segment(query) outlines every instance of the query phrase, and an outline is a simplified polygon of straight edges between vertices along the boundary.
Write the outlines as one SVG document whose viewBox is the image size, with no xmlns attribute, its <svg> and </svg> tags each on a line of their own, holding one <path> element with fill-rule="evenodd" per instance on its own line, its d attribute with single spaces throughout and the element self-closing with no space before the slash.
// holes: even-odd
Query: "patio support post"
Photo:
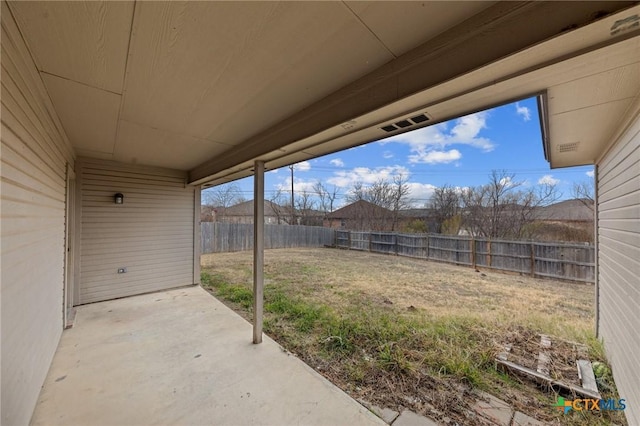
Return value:
<svg viewBox="0 0 640 426">
<path fill-rule="evenodd" d="M 253 304 L 253 343 L 258 344 L 262 342 L 263 315 L 264 279 L 264 161 L 255 161 L 254 174 L 254 224 L 253 259 L 253 293 L 254 297 Z"/>
<path fill-rule="evenodd" d="M 598 211 L 599 197 L 598 185 L 599 179 L 599 167 L 597 163 L 594 167 L 594 218 L 593 216 L 594 224 L 594 237 L 593 241 L 594 265 L 594 275 L 595 307 L 595 334 L 597 338 L 601 338 L 600 331 L 600 307 L 599 262 L 599 209 Z"/>
</svg>

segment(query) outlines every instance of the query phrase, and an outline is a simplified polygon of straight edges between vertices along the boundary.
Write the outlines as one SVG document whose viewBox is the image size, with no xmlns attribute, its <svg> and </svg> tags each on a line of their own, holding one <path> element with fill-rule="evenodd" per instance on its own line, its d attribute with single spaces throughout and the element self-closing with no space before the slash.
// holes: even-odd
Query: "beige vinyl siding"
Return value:
<svg viewBox="0 0 640 426">
<path fill-rule="evenodd" d="M 627 400 L 626 416 L 630 424 L 640 424 L 640 381 L 637 370 L 640 363 L 640 162 L 640 115 L 636 115 L 635 119 L 613 148 L 602 160 L 597 168 L 598 214 L 599 310 L 599 332 L 604 341 L 607 354 L 611 362 L 620 397 Z"/>
<path fill-rule="evenodd" d="M 7 7 L 6 2 L 2 2 L 1 146 L 0 150 L 1 184 L 1 246 L 2 258 L 1 281 L 1 412 L 0 423 L 9 425 L 28 424 L 63 329 L 63 297 L 65 254 L 65 224 L 66 166 L 73 163 L 72 150 L 58 121 L 36 68 Z"/>
<path fill-rule="evenodd" d="M 187 176 L 185 172 L 138 166 L 100 160 L 82 159 L 77 164 L 81 197 L 80 304 L 88 303 L 192 284 L 199 281 L 194 276 L 194 224 L 195 188 L 185 184 Z M 124 205 L 114 204 L 114 193 L 124 193 Z M 120 267 L 128 268 L 125 274 L 116 273 Z"/>
</svg>

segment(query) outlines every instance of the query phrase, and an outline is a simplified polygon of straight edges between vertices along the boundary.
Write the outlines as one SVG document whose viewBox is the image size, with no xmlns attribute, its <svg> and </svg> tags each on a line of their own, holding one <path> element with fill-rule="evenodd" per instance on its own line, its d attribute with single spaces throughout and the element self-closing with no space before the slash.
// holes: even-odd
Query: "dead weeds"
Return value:
<svg viewBox="0 0 640 426">
<path fill-rule="evenodd" d="M 546 422 L 556 424 L 606 424 L 613 420 L 624 425 L 624 417 L 619 413 L 565 415 L 553 407 L 556 396 L 526 380 L 498 371 L 494 360 L 508 339 L 529 344 L 520 346 L 526 351 L 536 352 L 534 341 L 540 333 L 583 344 L 592 360 L 602 361 L 602 348 L 593 336 L 593 286 L 538 279 L 406 258 L 332 249 L 281 249 L 265 251 L 265 332 L 352 396 L 380 406 L 398 409 L 405 407 L 446 424 L 487 424 L 472 409 L 477 389 L 487 391 L 510 403 L 516 409 Z M 250 318 L 252 269 L 251 252 L 204 255 L 202 261 L 206 287 L 244 316 Z M 565 376 L 571 375 L 566 366 L 576 355 L 555 358 L 554 370 Z"/>
</svg>

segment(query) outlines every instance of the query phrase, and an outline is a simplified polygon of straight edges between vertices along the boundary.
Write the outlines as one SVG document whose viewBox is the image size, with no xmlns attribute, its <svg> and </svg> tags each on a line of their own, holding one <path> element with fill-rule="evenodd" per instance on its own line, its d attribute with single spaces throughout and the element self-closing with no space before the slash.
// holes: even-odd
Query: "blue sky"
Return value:
<svg viewBox="0 0 640 426">
<path fill-rule="evenodd" d="M 551 170 L 544 157 L 535 97 L 512 104 L 505 105 L 447 122 L 438 124 L 297 164 L 294 169 L 294 192 L 309 190 L 318 179 L 329 188 L 336 186 L 339 194 L 338 206 L 344 205 L 344 198 L 355 182 L 371 183 L 381 178 L 391 178 L 394 174 L 401 173 L 408 177 L 413 205 L 422 208 L 429 200 L 434 188 L 447 184 L 459 187 L 477 186 L 486 183 L 492 170 L 505 170 L 516 175 L 516 180 L 528 185 L 536 185 L 542 182 L 556 183 L 562 199 L 571 198 L 573 183 L 593 179 L 593 166 L 577 167 Z M 279 189 L 291 192 L 291 170 L 287 167 L 265 173 L 265 195 L 268 200 Z M 239 187 L 246 199 L 252 199 L 252 177 L 232 182 Z"/>
</svg>

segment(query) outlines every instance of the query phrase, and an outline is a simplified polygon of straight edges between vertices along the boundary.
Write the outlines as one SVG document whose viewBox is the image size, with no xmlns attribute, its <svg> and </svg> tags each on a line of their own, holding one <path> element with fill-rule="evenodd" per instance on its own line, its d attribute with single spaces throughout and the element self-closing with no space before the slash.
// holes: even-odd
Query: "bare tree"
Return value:
<svg viewBox="0 0 640 426">
<path fill-rule="evenodd" d="M 292 222 L 291 201 L 291 197 L 284 194 L 286 193 L 280 189 L 278 189 L 269 200 L 272 204 L 273 211 L 276 216 L 278 224 L 291 224 Z"/>
<path fill-rule="evenodd" d="M 408 176 L 404 174 L 398 174 L 393 176 L 392 182 L 393 186 L 393 209 L 400 210 L 410 208 L 414 200 L 410 197 L 411 193 L 411 189 L 408 182 Z"/>
<path fill-rule="evenodd" d="M 315 193 L 307 190 L 297 191 L 294 200 L 294 211 L 292 212 L 291 196 L 289 192 L 282 189 L 278 189 L 269 200 L 272 204 L 273 211 L 277 218 L 278 224 L 291 224 L 316 225 L 321 224 L 322 218 L 318 217 L 315 210 L 316 206 Z"/>
<path fill-rule="evenodd" d="M 399 174 L 393 177 L 392 180 L 380 179 L 369 186 L 365 186 L 362 182 L 356 182 L 347 196 L 347 202 L 352 203 L 362 200 L 367 201 L 390 212 L 382 217 L 376 217 L 375 219 L 382 222 L 380 229 L 390 228 L 390 230 L 396 230 L 398 223 L 398 219 L 400 210 L 407 208 L 411 205 L 410 190 L 406 176 Z M 381 215 L 382 210 L 378 210 L 377 216 Z"/>
<path fill-rule="evenodd" d="M 515 175 L 503 171 L 499 172 L 494 170 L 489 177 L 489 183 L 481 186 L 469 188 L 463 191 L 461 198 L 464 209 L 463 223 L 472 234 L 492 238 L 531 238 L 533 230 L 531 226 L 536 210 L 557 200 L 560 196 L 554 184 L 542 184 L 535 187 L 525 187 L 523 181 L 515 181 Z"/>
<path fill-rule="evenodd" d="M 443 186 L 435 189 L 428 206 L 433 210 L 437 228 L 436 233 L 457 233 L 460 229 L 449 229 L 454 222 L 460 223 L 453 218 L 457 218 L 460 213 L 461 197 L 460 191 L 452 186 L 448 185 Z"/>
<path fill-rule="evenodd" d="M 353 203 L 361 200 L 368 201 L 368 196 L 367 189 L 362 181 L 354 182 L 352 187 L 349 191 L 346 196 L 346 201 L 349 203 Z"/>
<path fill-rule="evenodd" d="M 322 212 L 327 213 L 334 211 L 334 205 L 338 194 L 338 190 L 335 184 L 331 190 L 325 187 L 321 181 L 317 181 L 313 186 L 313 190 L 319 200 L 319 208 Z"/>
<path fill-rule="evenodd" d="M 394 213 L 394 221 L 392 230 L 396 230 L 398 225 L 398 219 L 400 211 L 411 207 L 412 201 L 410 197 L 410 188 L 408 184 L 408 177 L 403 174 L 398 174 L 393 177 L 392 183 L 391 200 L 391 209 Z"/>
<path fill-rule="evenodd" d="M 389 188 L 389 183 L 381 179 L 370 186 L 365 186 L 363 182 L 355 182 L 345 198 L 350 205 L 362 201 L 366 203 L 359 203 L 355 209 L 351 209 L 352 221 L 357 230 L 374 230 L 378 231 L 391 229 L 391 225 L 393 218 L 392 212 L 387 208 L 388 204 L 384 199 L 385 194 Z"/>
<path fill-rule="evenodd" d="M 588 207 L 594 212 L 595 206 L 595 183 L 594 178 L 593 179 L 580 182 L 575 182 L 572 189 L 572 197 L 578 200 Z"/>
<path fill-rule="evenodd" d="M 295 207 L 297 211 L 298 223 L 302 225 L 315 226 L 322 225 L 322 218 L 317 215 L 316 210 L 316 202 L 313 198 L 315 193 L 304 190 L 298 192 L 295 198 Z"/>
<path fill-rule="evenodd" d="M 235 184 L 223 184 L 215 187 L 206 189 L 202 191 L 202 204 L 208 206 L 216 211 L 216 221 L 221 221 L 224 217 L 225 211 L 228 207 L 246 201 L 242 195 L 240 188 Z"/>
</svg>

